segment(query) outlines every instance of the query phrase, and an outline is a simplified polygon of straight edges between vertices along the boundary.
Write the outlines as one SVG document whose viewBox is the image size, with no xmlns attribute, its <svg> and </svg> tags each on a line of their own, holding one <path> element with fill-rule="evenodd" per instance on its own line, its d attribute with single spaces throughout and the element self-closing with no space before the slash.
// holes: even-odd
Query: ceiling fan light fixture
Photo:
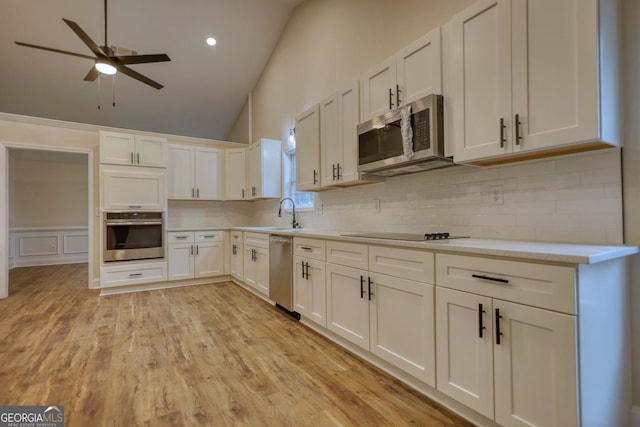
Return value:
<svg viewBox="0 0 640 427">
<path fill-rule="evenodd" d="M 96 62 L 95 67 L 100 73 L 106 74 L 108 75 L 112 75 L 116 74 L 117 70 L 114 66 L 105 62 Z"/>
<path fill-rule="evenodd" d="M 208 37 L 206 40 L 206 42 L 209 46 L 213 46 L 217 43 L 216 39 L 212 37 Z"/>
</svg>

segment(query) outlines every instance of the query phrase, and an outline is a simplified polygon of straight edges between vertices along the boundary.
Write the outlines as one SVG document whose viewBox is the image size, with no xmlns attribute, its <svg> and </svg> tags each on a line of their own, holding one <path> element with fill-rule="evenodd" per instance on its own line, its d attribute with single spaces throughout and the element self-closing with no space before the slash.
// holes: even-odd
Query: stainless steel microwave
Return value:
<svg viewBox="0 0 640 427">
<path fill-rule="evenodd" d="M 443 97 L 439 95 L 430 95 L 405 106 L 399 107 L 358 126 L 358 172 L 376 175 L 391 176 L 440 168 L 454 165 L 452 159 L 444 157 L 443 108 Z M 412 136 L 410 144 L 404 144 L 401 129 L 401 121 L 402 109 L 410 107 L 410 125 Z"/>
</svg>

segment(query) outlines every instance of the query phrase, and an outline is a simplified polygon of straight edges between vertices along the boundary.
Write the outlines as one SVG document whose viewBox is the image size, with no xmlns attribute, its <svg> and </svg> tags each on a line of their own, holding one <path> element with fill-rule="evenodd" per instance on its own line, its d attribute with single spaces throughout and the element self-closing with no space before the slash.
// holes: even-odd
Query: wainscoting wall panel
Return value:
<svg viewBox="0 0 640 427">
<path fill-rule="evenodd" d="M 84 227 L 57 227 L 35 228 L 15 228 L 10 230 L 10 243 L 9 268 L 87 262 L 88 258 L 88 228 Z"/>
</svg>

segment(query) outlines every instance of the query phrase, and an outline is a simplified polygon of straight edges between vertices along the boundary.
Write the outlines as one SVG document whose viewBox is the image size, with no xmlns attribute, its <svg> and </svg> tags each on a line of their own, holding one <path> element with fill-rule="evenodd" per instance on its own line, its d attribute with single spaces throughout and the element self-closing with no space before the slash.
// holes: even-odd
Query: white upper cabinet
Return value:
<svg viewBox="0 0 640 427">
<path fill-rule="evenodd" d="M 225 200 L 247 200 L 246 189 L 246 148 L 240 148 L 238 149 L 229 149 L 225 150 L 225 177 L 224 181 L 225 195 Z"/>
<path fill-rule="evenodd" d="M 362 78 L 362 114 L 361 121 L 367 121 L 392 109 L 414 101 L 432 93 L 440 94 L 442 90 L 441 67 L 442 69 L 440 28 L 438 27 L 400 51 L 395 55 L 367 71 Z"/>
<path fill-rule="evenodd" d="M 338 98 L 336 92 L 320 103 L 320 136 L 319 151 L 321 159 L 320 163 L 321 177 L 320 183 L 322 187 L 330 187 L 336 184 L 338 180 L 338 168 L 341 162 L 341 146 L 339 126 Z"/>
<path fill-rule="evenodd" d="M 102 208 L 108 210 L 164 210 L 166 206 L 165 171 L 157 169 L 134 168 L 119 166 L 109 166 L 104 168 L 101 173 Z"/>
<path fill-rule="evenodd" d="M 320 187 L 320 107 L 315 105 L 296 116 L 296 123 L 295 127 L 296 131 L 296 188 L 300 191 L 318 190 Z"/>
<path fill-rule="evenodd" d="M 605 61 L 611 53 L 605 51 L 613 45 L 615 50 L 615 37 L 601 37 L 611 24 L 605 19 L 599 19 L 599 7 L 604 8 L 610 3 L 593 0 L 480 0 L 454 17 L 451 26 L 451 97 L 453 116 L 452 141 L 455 160 L 459 162 L 485 160 L 517 154 L 534 151 L 560 152 L 559 147 L 580 143 L 594 147 L 607 147 L 599 141 L 617 144 L 617 109 L 613 94 L 604 78 L 615 76 L 616 60 Z M 599 53 L 599 41 L 604 44 Z M 605 121 L 607 113 L 613 119 Z"/>
<path fill-rule="evenodd" d="M 168 199 L 223 200 L 223 188 L 222 184 L 223 176 L 223 150 L 216 148 L 197 147 L 185 145 L 169 144 L 169 155 L 170 159 L 168 173 L 169 179 Z"/>
<path fill-rule="evenodd" d="M 105 164 L 125 165 L 166 168 L 168 161 L 168 152 L 167 143 L 165 138 L 127 134 L 126 133 L 106 132 L 100 131 L 100 163 Z"/>
<path fill-rule="evenodd" d="M 263 138 L 250 145 L 247 154 L 247 198 L 254 199 L 279 198 L 281 197 L 282 156 L 281 141 Z"/>
</svg>

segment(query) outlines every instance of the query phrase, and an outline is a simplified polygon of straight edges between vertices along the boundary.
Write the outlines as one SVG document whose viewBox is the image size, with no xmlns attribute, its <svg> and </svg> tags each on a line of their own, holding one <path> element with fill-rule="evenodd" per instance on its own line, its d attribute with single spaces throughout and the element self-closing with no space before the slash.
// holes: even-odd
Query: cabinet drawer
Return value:
<svg viewBox="0 0 640 427">
<path fill-rule="evenodd" d="M 558 311 L 570 314 L 576 314 L 575 281 L 575 269 L 568 267 L 536 264 L 523 262 L 501 260 L 486 258 L 444 254 L 436 254 L 436 285 L 487 296 L 495 298 Z"/>
<path fill-rule="evenodd" d="M 261 248 L 268 249 L 269 245 L 269 234 L 265 233 L 261 233 L 246 232 L 244 235 L 244 242 L 245 246 L 252 246 Z"/>
<path fill-rule="evenodd" d="M 224 231 L 220 230 L 213 231 L 195 231 L 195 242 L 218 241 L 223 241 L 223 235 Z"/>
<path fill-rule="evenodd" d="M 324 240 L 295 237 L 294 240 L 294 254 L 299 256 L 306 257 L 322 261 L 326 260 L 325 259 L 325 251 L 326 245 Z"/>
<path fill-rule="evenodd" d="M 176 243 L 190 243 L 194 242 L 194 232 L 168 232 L 168 242 L 169 244 Z"/>
<path fill-rule="evenodd" d="M 369 270 L 375 272 L 425 283 L 433 284 L 435 279 L 434 266 L 434 254 L 430 252 L 415 250 L 371 245 L 369 248 Z"/>
<path fill-rule="evenodd" d="M 326 241 L 326 262 L 367 270 L 368 268 L 368 246 L 364 244 L 349 243 L 336 241 Z"/>
<path fill-rule="evenodd" d="M 158 263 L 146 263 L 122 266 L 107 266 L 101 268 L 101 287 L 111 287 L 158 282 L 167 280 L 167 265 L 165 261 Z"/>
</svg>

